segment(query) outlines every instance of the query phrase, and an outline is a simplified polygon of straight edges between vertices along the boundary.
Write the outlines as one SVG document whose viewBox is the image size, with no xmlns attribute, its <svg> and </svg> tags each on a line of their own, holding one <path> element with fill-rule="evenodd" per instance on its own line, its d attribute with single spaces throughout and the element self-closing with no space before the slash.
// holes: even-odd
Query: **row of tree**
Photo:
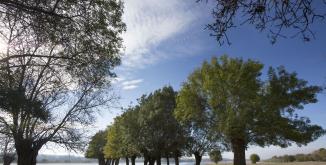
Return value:
<svg viewBox="0 0 326 165">
<path fill-rule="evenodd" d="M 274 156 L 270 159 L 267 161 L 276 162 L 296 162 L 313 161 L 326 161 L 326 150 L 325 148 L 321 148 L 311 153 L 307 154 L 302 154 L 290 155 L 278 156 Z"/>
<path fill-rule="evenodd" d="M 177 165 L 180 155 L 195 155 L 196 165 L 200 164 L 202 156 L 206 153 L 213 153 L 217 151 L 234 151 L 234 165 L 246 165 L 245 150 L 250 145 L 257 145 L 261 146 L 274 145 L 286 147 L 293 143 L 304 145 L 322 136 L 325 132 L 320 126 L 311 124 L 309 119 L 305 117 L 299 117 L 295 110 L 304 108 L 305 104 L 317 102 L 316 94 L 321 91 L 321 87 L 308 85 L 307 81 L 297 78 L 296 73 L 289 73 L 283 67 L 269 68 L 266 81 L 261 79 L 263 65 L 257 61 L 249 60 L 245 61 L 241 59 L 224 56 L 218 58 L 214 58 L 209 62 L 204 62 L 202 66 L 194 71 L 183 85 L 179 92 L 175 92 L 172 88 L 168 86 L 138 98 L 138 105 L 128 108 L 122 115 L 115 118 L 114 122 L 106 131 L 96 134 L 103 134 L 100 145 L 92 139 L 86 157 L 99 157 L 103 161 L 106 157 L 110 160 L 117 160 L 122 157 L 126 159 L 130 158 L 133 164 L 137 156 L 142 156 L 146 164 L 160 164 L 162 156 L 166 158 L 168 163 L 170 156 L 174 158 Z"/>
</svg>

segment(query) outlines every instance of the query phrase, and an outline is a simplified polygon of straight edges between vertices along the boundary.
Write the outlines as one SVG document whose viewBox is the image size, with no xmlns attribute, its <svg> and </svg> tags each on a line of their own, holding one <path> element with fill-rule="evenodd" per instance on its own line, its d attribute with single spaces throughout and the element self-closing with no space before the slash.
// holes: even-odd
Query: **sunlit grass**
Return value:
<svg viewBox="0 0 326 165">
<path fill-rule="evenodd" d="M 255 165 L 326 165 L 326 162 L 299 162 L 283 163 L 279 163 L 263 162 L 259 162 Z M 217 165 L 232 165 L 232 163 L 218 163 Z M 247 163 L 247 165 L 251 165 L 253 164 Z M 208 164 L 211 165 L 215 165 L 217 164 Z"/>
</svg>

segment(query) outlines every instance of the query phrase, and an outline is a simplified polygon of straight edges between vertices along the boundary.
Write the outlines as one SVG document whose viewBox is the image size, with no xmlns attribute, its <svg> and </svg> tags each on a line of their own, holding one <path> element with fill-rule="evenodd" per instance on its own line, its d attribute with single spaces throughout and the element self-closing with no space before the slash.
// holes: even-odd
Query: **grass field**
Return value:
<svg viewBox="0 0 326 165">
<path fill-rule="evenodd" d="M 300 162 L 284 163 L 276 163 L 264 162 L 260 162 L 255 165 L 326 165 L 326 162 Z M 218 165 L 232 165 L 232 163 L 218 163 Z M 247 165 L 253 165 L 248 163 L 247 163 Z"/>
<path fill-rule="evenodd" d="M 300 162 L 284 163 L 273 163 L 267 162 L 269 163 L 265 162 L 262 162 L 256 165 L 281 165 L 279 164 L 284 165 L 326 165 L 326 162 Z"/>
</svg>

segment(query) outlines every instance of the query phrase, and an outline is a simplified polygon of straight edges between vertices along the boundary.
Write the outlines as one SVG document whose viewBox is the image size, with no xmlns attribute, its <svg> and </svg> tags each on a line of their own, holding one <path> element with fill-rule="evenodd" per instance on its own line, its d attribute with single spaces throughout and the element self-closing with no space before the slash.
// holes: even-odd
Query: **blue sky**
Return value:
<svg viewBox="0 0 326 165">
<path fill-rule="evenodd" d="M 297 72 L 299 77 L 304 79 L 315 85 L 322 85 L 326 84 L 326 32 L 326 23 L 315 24 L 312 29 L 317 33 L 316 39 L 306 43 L 299 39 L 279 39 L 277 44 L 271 45 L 266 33 L 258 33 L 253 26 L 243 26 L 230 31 L 229 35 L 232 45 L 227 45 L 219 46 L 214 37 L 209 36 L 210 31 L 204 29 L 206 24 L 211 22 L 210 9 L 210 5 L 203 3 L 195 3 L 195 0 L 188 1 L 180 0 L 162 0 L 144 0 L 140 3 L 134 0 L 126 0 L 124 19 L 127 25 L 127 32 L 123 35 L 125 47 L 123 55 L 122 64 L 115 70 L 119 77 L 114 82 L 114 87 L 115 91 L 121 98 L 118 106 L 127 106 L 132 103 L 134 104 L 137 98 L 144 94 L 151 92 L 166 85 L 172 85 L 175 90 L 179 90 L 182 83 L 193 70 L 201 65 L 204 60 L 208 60 L 212 57 L 227 54 L 232 57 L 241 57 L 245 59 L 253 59 L 261 61 L 265 66 L 264 75 L 268 66 L 275 66 L 284 65 L 287 70 Z M 277 147 L 268 147 L 262 148 L 254 146 L 250 146 L 246 154 L 257 153 L 263 158 L 268 158 L 274 155 L 301 153 L 306 153 L 322 147 L 326 147 L 326 137 L 322 137 L 316 141 L 304 147 L 299 147 L 295 146 L 284 149 Z M 326 128 L 326 93 L 318 95 L 319 103 L 306 106 L 304 111 L 299 113 L 309 117 L 314 122 Z M 122 112 L 117 109 L 111 109 L 102 111 L 95 126 L 96 130 L 105 128 L 112 120 L 115 116 Z M 227 158 L 233 158 L 232 153 L 224 153 L 223 156 Z"/>
</svg>

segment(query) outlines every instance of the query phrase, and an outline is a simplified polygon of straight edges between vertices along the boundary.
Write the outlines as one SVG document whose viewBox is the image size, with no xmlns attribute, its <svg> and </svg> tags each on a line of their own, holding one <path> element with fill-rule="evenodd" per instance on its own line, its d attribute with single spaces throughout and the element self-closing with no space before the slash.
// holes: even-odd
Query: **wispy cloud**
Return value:
<svg viewBox="0 0 326 165">
<path fill-rule="evenodd" d="M 138 88 L 139 86 L 143 81 L 143 79 L 131 79 L 119 78 L 114 81 L 114 85 L 115 85 L 123 90 L 132 90 Z"/>
<path fill-rule="evenodd" d="M 135 89 L 139 86 L 135 85 L 126 85 L 128 86 L 123 86 L 122 89 L 125 90 L 130 90 Z"/>
<path fill-rule="evenodd" d="M 137 79 L 135 80 L 125 81 L 121 84 L 124 86 L 127 86 L 141 83 L 142 81 L 143 83 L 143 79 Z"/>
<path fill-rule="evenodd" d="M 191 23 L 195 21 L 197 17 L 196 13 L 191 6 L 195 1 L 192 3 L 188 1 L 180 0 L 171 0 L 167 2 L 166 0 L 144 0 L 140 1 L 132 0 L 125 0 L 125 12 L 123 18 L 127 25 L 127 32 L 123 35 L 125 47 L 126 47 L 122 65 L 123 68 L 132 69 L 143 68 L 158 61 L 159 60 L 170 56 L 156 49 L 162 42 L 184 31 Z"/>
</svg>

